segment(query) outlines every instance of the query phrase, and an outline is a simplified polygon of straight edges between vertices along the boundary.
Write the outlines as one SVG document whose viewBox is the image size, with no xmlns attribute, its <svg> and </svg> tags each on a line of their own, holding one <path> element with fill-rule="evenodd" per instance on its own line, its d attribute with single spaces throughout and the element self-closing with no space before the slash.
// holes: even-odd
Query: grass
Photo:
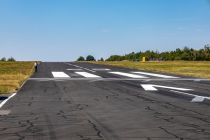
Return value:
<svg viewBox="0 0 210 140">
<path fill-rule="evenodd" d="M 30 77 L 34 70 L 33 67 L 33 62 L 0 62 L 0 94 L 5 94 L 15 92 L 17 91 L 26 79 Z"/>
<path fill-rule="evenodd" d="M 103 62 L 92 62 L 90 63 L 101 64 L 116 66 L 129 68 L 141 70 L 146 70 L 155 72 L 159 72 L 173 74 L 187 76 L 203 78 L 210 78 L 210 62 L 204 61 L 172 61 L 154 62 L 144 62 L 146 63 L 139 62 L 121 61 L 120 62 L 116 61 L 112 62 L 105 61 Z"/>
</svg>

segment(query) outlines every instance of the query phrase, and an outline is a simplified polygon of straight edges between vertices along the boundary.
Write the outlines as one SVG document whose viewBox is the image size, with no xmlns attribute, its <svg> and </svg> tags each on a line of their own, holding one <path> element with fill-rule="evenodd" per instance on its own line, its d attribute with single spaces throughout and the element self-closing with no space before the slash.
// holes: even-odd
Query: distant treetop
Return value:
<svg viewBox="0 0 210 140">
<path fill-rule="evenodd" d="M 85 58 L 82 56 L 81 56 L 76 60 L 79 61 L 85 61 Z"/>
<path fill-rule="evenodd" d="M 86 57 L 86 61 L 95 61 L 95 58 L 91 55 L 89 55 Z"/>
</svg>

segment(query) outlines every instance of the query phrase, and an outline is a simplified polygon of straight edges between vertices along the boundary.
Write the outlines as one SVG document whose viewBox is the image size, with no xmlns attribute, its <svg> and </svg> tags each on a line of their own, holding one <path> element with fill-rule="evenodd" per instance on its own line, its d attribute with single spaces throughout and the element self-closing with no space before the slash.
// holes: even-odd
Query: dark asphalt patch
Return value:
<svg viewBox="0 0 210 140">
<path fill-rule="evenodd" d="M 9 97 L 4 96 L 0 96 L 0 100 L 4 100 L 8 98 Z"/>
</svg>

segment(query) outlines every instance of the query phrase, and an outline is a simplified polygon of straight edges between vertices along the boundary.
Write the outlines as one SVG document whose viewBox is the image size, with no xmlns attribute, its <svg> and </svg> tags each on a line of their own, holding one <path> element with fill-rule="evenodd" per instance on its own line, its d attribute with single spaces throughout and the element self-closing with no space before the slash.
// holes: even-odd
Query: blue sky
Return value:
<svg viewBox="0 0 210 140">
<path fill-rule="evenodd" d="M 125 54 L 133 51 L 156 50 L 161 51 L 172 50 L 186 46 L 197 48 L 201 48 L 206 44 L 210 44 L 210 2 L 207 0 L 0 0 L 0 57 L 8 57 L 12 56 L 19 60 L 31 60 L 54 61 L 68 61 L 75 60 L 80 55 L 84 56 L 91 54 L 97 58 L 102 57 L 106 58 L 113 54 Z"/>
</svg>

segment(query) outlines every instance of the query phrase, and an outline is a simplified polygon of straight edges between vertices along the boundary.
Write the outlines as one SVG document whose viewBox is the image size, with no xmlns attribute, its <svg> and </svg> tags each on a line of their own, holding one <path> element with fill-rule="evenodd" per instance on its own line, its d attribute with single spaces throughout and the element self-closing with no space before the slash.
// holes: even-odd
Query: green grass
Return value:
<svg viewBox="0 0 210 140">
<path fill-rule="evenodd" d="M 92 62 L 90 63 L 101 64 L 116 66 L 129 68 L 141 70 L 146 70 L 150 71 L 166 73 L 173 74 L 181 75 L 186 76 L 196 77 L 203 78 L 210 78 L 210 62 L 204 61 L 172 61 L 154 62 L 144 62 L 146 63 L 139 62 L 121 61 L 120 62 L 116 61 L 112 62 L 104 61 L 106 62 Z"/>
<path fill-rule="evenodd" d="M 0 94 L 5 94 L 15 92 L 17 91 L 25 80 L 30 77 L 34 70 L 33 67 L 33 62 L 0 62 Z"/>
</svg>

